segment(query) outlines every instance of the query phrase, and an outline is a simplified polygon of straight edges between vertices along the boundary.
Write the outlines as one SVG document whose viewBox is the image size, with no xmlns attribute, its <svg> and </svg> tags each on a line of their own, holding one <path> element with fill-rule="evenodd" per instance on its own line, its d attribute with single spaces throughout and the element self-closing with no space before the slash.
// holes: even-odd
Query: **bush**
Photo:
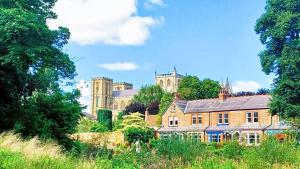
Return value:
<svg viewBox="0 0 300 169">
<path fill-rule="evenodd" d="M 238 142 L 229 142 L 231 143 L 226 143 L 221 150 L 221 155 L 222 155 L 227 158 L 232 159 L 236 159 L 241 157 L 243 153 L 244 149 L 243 145 L 242 147 Z"/>
<path fill-rule="evenodd" d="M 101 110 L 99 110 L 97 114 L 98 121 L 99 123 L 104 125 L 105 126 L 110 130 L 112 130 L 112 111 L 103 109 Z"/>
<path fill-rule="evenodd" d="M 142 143 L 146 143 L 149 142 L 150 139 L 154 137 L 154 130 L 150 128 L 140 128 L 128 127 L 124 132 L 124 134 L 125 140 L 129 142 L 130 144 L 136 142 L 138 140 L 142 142 Z"/>
</svg>

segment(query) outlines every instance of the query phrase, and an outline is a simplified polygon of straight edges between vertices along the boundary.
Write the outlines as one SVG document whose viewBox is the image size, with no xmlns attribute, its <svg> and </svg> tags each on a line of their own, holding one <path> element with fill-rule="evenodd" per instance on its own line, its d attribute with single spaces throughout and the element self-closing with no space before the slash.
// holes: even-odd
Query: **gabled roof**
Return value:
<svg viewBox="0 0 300 169">
<path fill-rule="evenodd" d="M 112 92 L 112 96 L 115 97 L 131 97 L 138 93 L 139 90 L 134 89 L 130 89 L 130 90 L 115 91 Z"/>
<path fill-rule="evenodd" d="M 269 108 L 268 104 L 272 96 L 268 95 L 255 95 L 253 96 L 231 97 L 230 97 L 225 100 L 219 100 L 218 98 L 212 99 L 206 99 L 190 101 L 176 101 L 176 103 L 184 113 L 203 112 L 210 112 L 223 111 L 242 110 L 263 109 L 267 109 Z"/>
</svg>

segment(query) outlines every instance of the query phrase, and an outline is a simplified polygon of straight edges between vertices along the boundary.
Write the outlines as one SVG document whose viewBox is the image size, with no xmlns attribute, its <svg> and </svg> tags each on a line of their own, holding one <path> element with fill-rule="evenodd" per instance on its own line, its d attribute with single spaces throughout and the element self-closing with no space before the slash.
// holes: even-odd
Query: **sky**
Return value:
<svg viewBox="0 0 300 169">
<path fill-rule="evenodd" d="M 116 82 L 132 82 L 135 89 L 147 84 L 153 84 L 155 72 L 162 73 L 172 72 L 174 65 L 180 74 L 197 75 L 200 79 L 209 78 L 219 81 L 228 77 L 232 83 L 234 91 L 255 91 L 259 88 L 269 88 L 273 78 L 264 74 L 261 70 L 258 54 L 263 48 L 259 40 L 259 36 L 254 31 L 255 22 L 264 11 L 265 1 L 261 0 L 140 0 L 58 0 L 54 10 L 58 16 L 57 20 L 48 22 L 52 30 L 59 26 L 69 27 L 71 34 L 70 42 L 64 49 L 76 63 L 78 76 L 76 77 L 77 85 L 83 92 L 83 97 L 81 101 L 85 104 L 89 104 L 90 91 L 89 86 L 91 78 L 101 76 L 110 77 Z"/>
</svg>

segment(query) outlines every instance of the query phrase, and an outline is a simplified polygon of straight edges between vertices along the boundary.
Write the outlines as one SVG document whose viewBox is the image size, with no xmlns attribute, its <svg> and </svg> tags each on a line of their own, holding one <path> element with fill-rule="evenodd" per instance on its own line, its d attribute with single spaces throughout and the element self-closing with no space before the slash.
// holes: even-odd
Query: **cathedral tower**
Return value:
<svg viewBox="0 0 300 169">
<path fill-rule="evenodd" d="M 180 80 L 184 77 L 183 76 L 177 73 L 176 67 L 174 66 L 173 72 L 166 74 L 159 74 L 155 73 L 155 84 L 160 86 L 162 89 L 171 93 L 176 93 L 179 85 Z"/>
<path fill-rule="evenodd" d="M 112 109 L 112 100 L 113 80 L 109 78 L 103 77 L 92 78 L 92 84 L 91 88 L 92 92 L 91 103 L 91 112 L 93 115 L 97 115 L 97 111 L 100 109 Z"/>
</svg>

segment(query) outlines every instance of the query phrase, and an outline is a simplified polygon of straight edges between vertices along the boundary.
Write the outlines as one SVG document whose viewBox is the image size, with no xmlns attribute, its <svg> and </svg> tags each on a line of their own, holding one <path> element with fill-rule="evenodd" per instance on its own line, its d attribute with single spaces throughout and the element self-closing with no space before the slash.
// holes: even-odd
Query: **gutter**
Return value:
<svg viewBox="0 0 300 169">
<path fill-rule="evenodd" d="M 209 125 L 203 131 L 204 132 L 204 141 L 206 141 L 205 139 L 206 131 L 211 126 L 211 112 L 209 112 Z M 207 140 L 207 141 L 209 141 Z"/>
<path fill-rule="evenodd" d="M 265 135 L 265 130 L 269 127 L 273 125 L 273 116 L 271 116 L 271 124 L 262 129 L 262 130 Z"/>
</svg>

